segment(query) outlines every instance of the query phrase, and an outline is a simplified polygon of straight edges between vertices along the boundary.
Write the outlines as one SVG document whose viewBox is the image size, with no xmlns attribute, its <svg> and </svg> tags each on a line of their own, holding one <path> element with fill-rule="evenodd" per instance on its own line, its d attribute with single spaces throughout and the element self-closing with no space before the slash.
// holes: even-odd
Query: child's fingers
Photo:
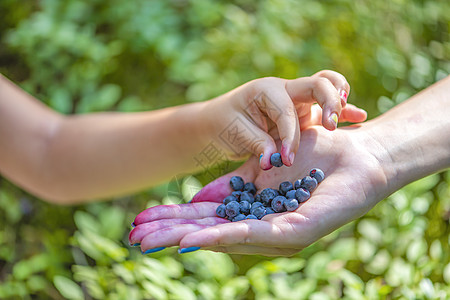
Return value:
<svg viewBox="0 0 450 300">
<path fill-rule="evenodd" d="M 312 77 L 322 77 L 328 79 L 335 87 L 338 92 L 341 102 L 342 107 L 346 106 L 348 96 L 350 92 L 350 86 L 347 81 L 345 77 L 341 74 L 337 72 L 329 70 L 322 70 L 313 75 Z"/>
<path fill-rule="evenodd" d="M 341 122 L 346 122 L 357 123 L 365 121 L 367 118 L 367 113 L 366 111 L 351 104 L 347 104 L 347 105 L 342 111 L 339 120 Z"/>
<path fill-rule="evenodd" d="M 281 151 L 280 151 L 283 163 L 288 166 L 293 165 L 294 158 L 299 146 L 300 138 L 300 130 L 296 108 L 285 88 L 281 88 L 279 89 L 272 89 L 257 96 L 255 99 L 256 104 L 260 110 L 268 116 L 277 126 L 279 137 L 282 142 Z M 270 157 L 273 153 L 277 152 L 275 147 L 274 151 L 270 151 L 266 148 L 264 155 L 261 159 L 261 166 L 264 170 L 266 165 L 270 166 Z"/>
<path fill-rule="evenodd" d="M 317 102 L 323 111 L 322 116 L 322 125 L 329 130 L 333 130 L 337 128 L 338 119 L 342 109 L 341 103 L 338 92 L 333 84 L 327 78 L 319 76 L 314 76 L 310 77 L 304 77 L 291 80 L 287 80 L 286 89 L 288 93 L 294 101 L 296 103 L 310 103 Z"/>
</svg>

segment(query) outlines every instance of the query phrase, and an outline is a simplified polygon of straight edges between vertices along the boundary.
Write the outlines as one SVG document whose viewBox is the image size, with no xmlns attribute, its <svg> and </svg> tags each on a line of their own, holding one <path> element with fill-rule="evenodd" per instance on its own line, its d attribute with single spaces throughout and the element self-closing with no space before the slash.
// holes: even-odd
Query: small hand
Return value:
<svg viewBox="0 0 450 300">
<path fill-rule="evenodd" d="M 271 169 L 270 157 L 273 153 L 280 152 L 284 165 L 291 166 L 299 146 L 300 138 L 300 131 L 312 124 L 322 125 L 329 130 L 335 130 L 339 119 L 345 118 L 352 122 L 363 122 L 367 116 L 365 111 L 346 104 L 350 88 L 344 76 L 336 72 L 325 70 L 308 77 L 303 77 L 291 80 L 271 77 L 253 80 L 207 103 L 207 124 L 211 124 L 207 130 L 227 154 L 231 158 L 243 158 L 252 154 L 260 159 L 260 167 L 265 170 Z M 282 144 L 277 146 L 275 142 L 278 138 Z"/>
</svg>

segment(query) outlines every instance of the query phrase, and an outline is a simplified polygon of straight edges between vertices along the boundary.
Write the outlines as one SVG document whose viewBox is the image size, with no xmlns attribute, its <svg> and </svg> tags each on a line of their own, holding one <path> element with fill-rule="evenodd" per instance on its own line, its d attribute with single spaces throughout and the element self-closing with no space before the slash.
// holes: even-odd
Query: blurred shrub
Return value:
<svg viewBox="0 0 450 300">
<path fill-rule="evenodd" d="M 53 108 L 65 114 L 110 110 L 135 111 L 158 108 L 211 98 L 254 78 L 265 76 L 293 77 L 310 75 L 322 69 L 333 69 L 344 74 L 352 87 L 350 101 L 368 110 L 371 117 L 385 111 L 450 73 L 450 3 L 446 1 L 368 1 L 245 0 L 223 1 L 189 0 L 120 1 L 116 0 L 59 0 L 23 1 L 1 0 L 0 8 L 0 71 Z M 172 249 L 146 257 L 127 245 L 128 224 L 137 213 L 149 205 L 185 200 L 191 196 L 184 182 L 166 185 L 106 203 L 99 203 L 69 208 L 53 206 L 39 201 L 0 177 L 0 299 L 261 299 L 385 299 L 446 299 L 450 297 L 449 221 L 450 211 L 450 173 L 443 173 L 414 183 L 394 194 L 364 217 L 321 240 L 294 257 L 273 259 L 202 252 L 180 256 Z"/>
</svg>

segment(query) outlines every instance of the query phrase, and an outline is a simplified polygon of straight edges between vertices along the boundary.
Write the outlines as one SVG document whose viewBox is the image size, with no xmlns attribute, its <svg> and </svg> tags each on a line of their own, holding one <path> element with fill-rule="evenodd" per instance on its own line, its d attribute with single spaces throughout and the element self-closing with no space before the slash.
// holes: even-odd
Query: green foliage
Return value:
<svg viewBox="0 0 450 300">
<path fill-rule="evenodd" d="M 137 111 L 158 108 L 211 98 L 254 78 L 265 76 L 294 77 L 305 76 L 326 68 L 344 73 L 353 88 L 349 101 L 368 109 L 370 117 L 376 116 L 450 73 L 450 51 L 449 30 L 450 3 L 446 1 L 368 1 L 245 0 L 223 1 L 189 0 L 122 1 L 116 0 L 57 0 L 25 1 L 1 0 L 0 8 L 0 71 L 53 108 L 65 114 L 101 111 Z M 127 245 L 128 227 L 134 216 L 149 205 L 187 201 L 201 184 L 193 176 L 148 191 L 102 203 L 73 207 L 59 207 L 42 202 L 0 178 L 0 299 L 257 299 L 396 299 L 445 299 L 450 297 L 450 253 L 449 248 L 450 172 L 429 177 L 405 187 L 382 202 L 367 215 L 335 232 L 291 258 L 265 258 L 213 253 L 202 251 L 179 256 L 173 248 L 146 257 Z"/>
</svg>

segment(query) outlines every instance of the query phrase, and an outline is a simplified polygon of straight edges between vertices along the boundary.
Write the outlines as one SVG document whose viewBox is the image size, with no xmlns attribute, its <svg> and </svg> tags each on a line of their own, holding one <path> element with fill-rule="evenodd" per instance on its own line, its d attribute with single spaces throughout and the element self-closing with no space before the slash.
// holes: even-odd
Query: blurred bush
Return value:
<svg viewBox="0 0 450 300">
<path fill-rule="evenodd" d="M 373 1 L 238 0 L 232 1 L 182 0 L 125 1 L 113 0 L 40 0 L 1 0 L 0 8 L 0 71 L 54 109 L 66 114 L 111 110 L 120 111 L 150 110 L 214 97 L 247 81 L 262 76 L 294 77 L 310 75 L 322 69 L 333 69 L 345 75 L 353 88 L 349 101 L 367 109 L 371 118 L 378 115 L 450 73 L 450 1 Z M 0 298 L 5 299 L 296 299 L 396 299 L 448 299 L 450 295 L 449 223 L 450 211 L 450 172 L 429 177 L 405 187 L 381 203 L 367 215 L 323 239 L 292 258 L 273 259 L 202 252 L 179 256 L 173 248 L 146 258 L 127 245 L 128 225 L 136 214 L 149 205 L 189 198 L 182 185 L 166 185 L 108 202 L 74 207 L 59 207 L 43 203 L 0 177 Z"/>
</svg>

